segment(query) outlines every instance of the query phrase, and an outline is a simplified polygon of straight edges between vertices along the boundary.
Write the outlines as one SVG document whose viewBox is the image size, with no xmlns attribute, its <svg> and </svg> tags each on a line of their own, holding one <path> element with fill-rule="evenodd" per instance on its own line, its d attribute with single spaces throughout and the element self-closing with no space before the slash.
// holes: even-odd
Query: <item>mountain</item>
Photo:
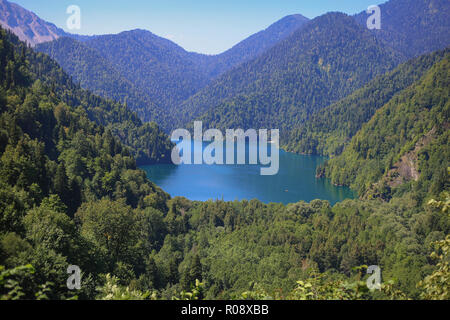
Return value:
<svg viewBox="0 0 450 320">
<path fill-rule="evenodd" d="M 450 49 L 447 49 L 413 59 L 401 65 L 391 72 L 376 78 L 367 85 L 336 103 L 312 115 L 309 120 L 291 132 L 285 147 L 288 151 L 306 154 L 318 154 L 328 156 L 334 156 L 339 155 L 352 138 L 361 128 L 364 124 L 370 120 L 377 110 L 388 102 L 397 94 L 411 85 L 422 77 L 434 64 L 442 59 L 449 53 Z"/>
<path fill-rule="evenodd" d="M 59 37 L 68 35 L 61 29 L 52 24 L 41 19 L 35 14 L 14 3 L 11 3 L 5 0 L 0 0 L 0 24 L 3 28 L 13 31 L 19 38 L 19 39 L 28 43 L 33 46 L 37 44 L 58 39 Z"/>
<path fill-rule="evenodd" d="M 4 265 L 17 266 L 28 260 L 26 269 L 33 269 L 25 281 L 19 280 L 21 288 L 16 298 L 35 297 L 32 292 L 45 282 L 48 286 L 44 297 L 51 299 L 73 296 L 67 289 L 65 275 L 68 262 L 73 259 L 86 272 L 100 271 L 106 265 L 102 261 L 100 250 L 93 250 L 89 240 L 83 240 L 74 219 L 75 214 L 82 206 L 85 210 L 90 202 L 103 200 L 102 211 L 99 206 L 95 211 L 103 213 L 94 220 L 108 219 L 123 229 L 132 230 L 123 222 L 131 220 L 144 228 L 129 233 L 142 236 L 138 239 L 125 236 L 120 243 L 134 242 L 128 249 L 137 265 L 146 260 L 138 258 L 142 249 L 147 257 L 158 240 L 149 234 L 150 228 L 160 236 L 163 231 L 152 222 L 158 220 L 160 210 L 166 210 L 166 202 L 170 197 L 147 179 L 145 172 L 137 169 L 135 160 L 127 147 L 111 134 L 110 130 L 90 120 L 87 111 L 77 104 L 69 105 L 60 98 L 60 91 L 69 97 L 77 97 L 79 92 L 69 89 L 70 82 L 60 88 L 61 81 L 67 78 L 52 60 L 42 54 L 36 54 L 15 36 L 0 28 L 0 257 L 1 273 L 0 290 L 2 297 L 9 291 L 4 285 Z M 20 244 L 20 258 L 9 249 L 13 243 Z M 44 79 L 36 79 L 36 70 L 43 72 Z M 90 95 L 91 102 L 95 102 L 95 97 Z M 117 212 L 125 213 L 121 219 Z M 114 262 L 106 264 L 114 266 Z"/>
<path fill-rule="evenodd" d="M 209 81 L 205 64 L 209 58 L 208 56 L 188 52 L 171 41 L 157 36 L 148 31 L 142 30 L 133 30 L 114 35 L 107 35 L 99 36 L 83 43 L 87 46 L 96 51 L 114 66 L 122 76 L 148 95 L 149 98 L 166 111 L 195 93 Z"/>
<path fill-rule="evenodd" d="M 20 40 L 25 42 L 34 47 L 35 45 L 55 40 L 61 37 L 70 37 L 82 41 L 96 37 L 94 36 L 87 36 L 68 33 L 53 24 L 43 20 L 34 13 L 14 3 L 4 0 L 0 0 L 0 26 L 14 33 Z"/>
<path fill-rule="evenodd" d="M 137 88 L 132 82 L 127 79 L 105 58 L 96 50 L 91 48 L 84 43 L 71 38 L 63 37 L 54 41 L 43 44 L 37 46 L 37 49 L 47 54 L 60 63 L 61 67 L 70 75 L 76 83 L 79 83 L 82 88 L 89 88 L 93 93 L 103 97 L 107 97 L 115 101 L 128 104 L 127 106 L 137 112 L 141 118 L 153 119 L 159 123 L 165 123 L 164 118 L 165 114 L 162 112 L 158 113 L 160 110 L 149 98 L 147 94 Z"/>
<path fill-rule="evenodd" d="M 238 43 L 230 49 L 220 54 L 213 57 L 209 67 L 209 74 L 213 78 L 237 66 L 258 56 L 275 45 L 280 41 L 290 36 L 295 31 L 304 26 L 309 20 L 309 19 L 299 14 L 294 14 L 283 18 L 271 25 L 266 29 L 259 32 Z"/>
<path fill-rule="evenodd" d="M 170 162 L 170 154 L 173 146 L 169 139 L 155 123 L 143 123 L 138 116 L 124 105 L 113 101 L 100 98 L 74 84 L 71 79 L 54 60 L 41 53 L 36 53 L 30 49 L 22 49 L 21 57 L 28 62 L 26 75 L 30 78 L 30 81 L 36 81 L 51 89 L 52 95 L 67 105 L 85 114 L 90 120 L 109 131 L 116 137 L 120 139 L 124 146 L 129 147 L 129 153 L 133 155 L 139 163 L 149 164 L 152 163 L 166 163 Z M 10 37 L 10 41 L 18 48 L 23 48 L 22 44 L 14 37 Z M 14 77 L 11 73 L 18 72 L 6 66 L 6 77 Z"/>
<path fill-rule="evenodd" d="M 380 5 L 381 15 L 381 30 L 374 29 L 373 32 L 387 45 L 402 53 L 407 58 L 415 57 L 420 55 L 445 48 L 450 44 L 450 2 L 446 0 L 392 0 Z M 369 15 L 363 12 L 354 17 L 362 26 L 366 26 L 366 22 Z"/>
<path fill-rule="evenodd" d="M 73 215 L 81 203 L 87 199 L 107 197 L 119 199 L 128 193 L 127 202 L 134 207 L 143 202 L 143 198 L 154 193 L 158 194 L 163 198 L 168 196 L 146 179 L 145 173 L 136 169 L 136 162 L 132 154 L 140 155 L 137 150 L 120 143 L 119 132 L 130 135 L 123 140 L 132 139 L 132 131 L 126 126 L 134 122 L 139 124 L 137 117 L 122 106 L 101 99 L 75 86 L 54 61 L 42 54 L 37 54 L 15 36 L 0 28 L 0 107 L 0 183 L 2 187 L 14 185 L 29 195 L 29 201 L 37 205 L 45 196 L 58 195 L 69 214 Z M 153 132 L 153 147 L 162 146 L 167 139 L 165 135 L 159 136 Z M 150 139 L 149 123 L 135 129 Z M 0 228 L 4 232 L 6 218 L 2 211 Z M 154 151 L 160 156 L 164 154 L 164 149 Z M 116 127 L 117 138 L 112 133 Z"/>
<path fill-rule="evenodd" d="M 145 121 L 154 121 L 167 131 L 171 128 L 174 120 L 177 116 L 176 107 L 210 83 L 212 79 L 236 66 L 257 56 L 291 34 L 306 23 L 308 19 L 300 15 L 287 16 L 264 30 L 248 38 L 222 54 L 211 56 L 188 52 L 171 41 L 157 36 L 146 30 L 133 30 L 114 35 L 107 35 L 91 37 L 68 34 L 36 16 L 35 14 L 15 4 L 2 0 L 1 16 L 5 26 L 25 41 L 37 46 L 38 50 L 53 57 L 73 79 L 83 87 L 103 97 L 127 104 L 133 110 Z"/>
<path fill-rule="evenodd" d="M 146 121 L 157 121 L 163 128 L 170 129 L 176 115 L 175 108 L 208 84 L 212 79 L 238 65 L 257 56 L 304 25 L 309 20 L 301 15 L 292 15 L 284 18 L 262 31 L 248 38 L 222 54 L 211 56 L 188 52 L 171 41 L 157 36 L 146 30 L 133 30 L 114 35 L 97 36 L 79 43 L 61 39 L 57 41 L 38 45 L 37 50 L 48 54 L 62 65 L 65 70 L 86 88 L 105 97 L 124 100 L 126 98 L 128 105 Z"/>
<path fill-rule="evenodd" d="M 421 189 L 436 195 L 447 186 L 447 169 L 450 156 L 449 134 L 450 104 L 450 55 L 447 51 L 445 58 L 437 63 L 418 81 L 395 96 L 391 100 L 378 110 L 372 118 L 352 139 L 341 155 L 330 160 L 324 167 L 319 169 L 320 174 L 330 178 L 333 183 L 341 185 L 350 185 L 362 195 L 387 198 L 393 189 L 412 181 L 417 181 Z M 423 195 L 417 195 L 420 199 Z"/>
<path fill-rule="evenodd" d="M 341 13 L 329 13 L 314 19 L 256 59 L 243 64 L 220 77 L 214 82 L 179 107 L 180 124 L 194 118 L 203 119 L 205 126 L 223 128 L 278 128 L 286 132 L 295 125 L 304 121 L 313 113 L 344 97 L 367 83 L 373 78 L 394 68 L 403 58 L 391 49 L 384 46 L 367 29 L 362 27 L 351 17 Z"/>
<path fill-rule="evenodd" d="M 81 38 L 82 42 L 63 40 L 39 45 L 38 49 L 56 59 L 71 76 L 85 88 L 105 97 L 125 103 L 145 121 L 156 121 L 164 130 L 169 131 L 199 117 L 210 126 L 278 126 L 289 130 L 298 126 L 314 112 L 337 101 L 365 84 L 375 76 L 391 69 L 398 63 L 418 55 L 447 47 L 450 39 L 448 16 L 449 6 L 446 0 L 392 0 L 382 5 L 382 29 L 369 32 L 377 37 L 377 46 L 386 47 L 374 50 L 381 54 L 373 64 L 374 55 L 366 61 L 367 67 L 357 63 L 358 67 L 372 69 L 360 79 L 349 75 L 353 66 L 347 61 L 347 65 L 329 64 L 336 66 L 335 75 L 326 74 L 327 65 L 319 66 L 322 61 L 310 44 L 328 41 L 323 33 L 319 42 L 310 37 L 310 43 L 297 43 L 296 37 L 311 23 L 317 24 L 317 18 L 311 21 L 300 15 L 287 16 L 264 30 L 248 38 L 222 54 L 210 56 L 189 52 L 170 41 L 143 30 L 132 30 L 115 35 Z M 17 14 L 37 16 L 3 0 L 4 16 L 21 16 Z M 353 17 L 367 33 L 366 22 L 368 15 L 364 12 Z M 15 19 L 23 24 L 16 32 L 33 27 L 22 22 L 34 20 Z M 387 58 L 384 68 L 379 69 L 384 58 L 381 49 L 395 59 Z M 313 79 L 311 87 L 298 88 L 306 85 L 306 79 L 309 75 Z M 330 22 L 328 26 L 331 34 L 339 35 Z M 67 36 L 77 39 L 75 35 L 69 35 L 54 31 L 58 37 Z M 346 44 L 330 39 L 337 48 Z M 361 48 L 354 48 L 356 52 L 365 55 Z M 287 38 L 292 44 L 281 45 Z M 337 61 L 340 57 L 336 52 L 333 57 Z M 354 69 L 354 75 L 364 74 Z M 312 64 L 307 68 L 309 58 Z M 41 24 L 49 25 L 39 19 Z M 276 71 L 270 72 L 268 66 Z M 339 76 L 343 81 L 337 83 Z M 305 48 L 311 48 L 309 54 Z M 275 55 L 271 61 L 269 55 Z M 354 60 L 359 60 L 355 53 Z M 315 33 L 310 27 L 309 32 Z"/>
</svg>

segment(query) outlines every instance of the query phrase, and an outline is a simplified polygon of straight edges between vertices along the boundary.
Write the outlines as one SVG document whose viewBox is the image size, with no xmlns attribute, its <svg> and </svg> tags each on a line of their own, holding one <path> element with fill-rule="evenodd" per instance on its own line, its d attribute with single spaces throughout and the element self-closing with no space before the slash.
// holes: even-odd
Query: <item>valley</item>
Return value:
<svg viewBox="0 0 450 320">
<path fill-rule="evenodd" d="M 175 42 L 138 27 L 113 34 L 79 35 L 66 32 L 16 3 L 0 0 L 0 299 L 5 300 L 345 300 L 450 300 L 449 254 L 450 240 L 449 194 L 450 154 L 450 3 L 446 0 L 389 0 L 379 6 L 382 19 L 381 30 L 366 28 L 367 11 L 350 13 L 322 11 L 310 19 L 299 13 L 289 14 L 243 40 L 221 54 L 210 55 L 187 51 Z M 253 129 L 266 134 L 269 145 L 248 143 L 229 158 L 245 159 L 234 164 L 216 160 L 228 150 L 207 149 L 211 162 L 174 163 L 173 151 L 178 142 L 171 135 L 178 128 L 190 136 L 199 120 L 206 129 Z M 375 291 L 366 285 L 368 266 L 378 266 L 383 272 L 382 282 Z M 185 140 L 194 151 L 182 155 L 202 159 L 207 146 L 202 132 L 196 141 Z M 72 291 L 67 285 L 67 267 L 76 266 L 83 271 L 80 288 Z M 269 167 L 273 169 L 267 176 L 261 173 Z"/>
</svg>

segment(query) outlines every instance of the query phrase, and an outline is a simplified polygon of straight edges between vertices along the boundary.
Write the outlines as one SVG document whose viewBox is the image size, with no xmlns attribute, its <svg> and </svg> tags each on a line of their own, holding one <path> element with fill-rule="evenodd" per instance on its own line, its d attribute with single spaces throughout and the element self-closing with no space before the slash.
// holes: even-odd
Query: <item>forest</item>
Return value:
<svg viewBox="0 0 450 320">
<path fill-rule="evenodd" d="M 74 83 L 71 78 L 55 61 L 44 54 L 36 52 L 30 49 L 23 48 L 21 55 L 25 56 L 27 60 L 27 74 L 31 81 L 39 80 L 46 87 L 50 88 L 53 92 L 56 98 L 65 103 L 66 105 L 75 109 L 79 108 L 83 110 L 89 119 L 98 125 L 106 128 L 125 145 L 136 159 L 139 164 L 164 163 L 170 163 L 170 153 L 173 146 L 166 134 L 161 130 L 155 122 L 145 123 L 140 119 L 137 113 L 133 112 L 124 104 L 111 100 L 105 99 L 93 94 L 89 91 L 82 89 L 79 85 Z M 17 47 L 24 46 L 15 38 L 9 40 Z"/>
<path fill-rule="evenodd" d="M 202 120 L 205 126 L 212 128 L 246 128 L 279 128 L 282 137 L 286 137 L 289 131 L 305 121 L 314 113 L 343 98 L 355 90 L 362 87 L 375 77 L 391 70 L 403 59 L 402 55 L 385 46 L 380 45 L 379 40 L 365 28 L 357 24 L 353 17 L 340 13 L 328 13 L 314 19 L 285 39 L 255 59 L 243 64 L 220 77 L 204 89 L 181 105 L 184 117 L 180 119 L 181 123 L 190 121 L 185 117 L 190 116 Z"/>
<path fill-rule="evenodd" d="M 449 53 L 441 61 L 437 62 L 421 79 L 395 96 L 386 104 L 378 110 L 375 114 L 352 139 L 341 155 L 331 159 L 324 167 L 319 169 L 323 175 L 330 177 L 333 183 L 337 184 L 350 185 L 359 192 L 361 196 L 374 188 L 383 190 L 382 197 L 389 197 L 391 187 L 401 186 L 406 189 L 409 181 L 416 180 L 423 192 L 429 192 L 436 194 L 447 186 L 446 175 L 448 159 L 450 158 L 448 120 L 450 116 L 450 101 Z M 409 171 L 401 170 L 404 166 L 408 167 Z"/>
<path fill-rule="evenodd" d="M 207 55 L 188 52 L 171 41 L 157 36 L 145 30 L 133 30 L 115 35 L 100 36 L 83 39 L 69 35 L 55 41 L 38 44 L 36 50 L 47 54 L 57 61 L 66 72 L 83 87 L 101 96 L 119 101 L 126 101 L 130 109 L 138 113 L 144 121 L 154 121 L 167 131 L 174 128 L 174 123 L 180 117 L 186 117 L 185 112 L 177 110 L 181 103 L 194 95 L 212 80 L 244 62 L 251 60 L 290 35 L 309 20 L 299 14 L 286 17 L 274 23 L 266 29 L 245 39 L 223 53 L 216 55 Z"/>
<path fill-rule="evenodd" d="M 314 114 L 304 123 L 290 132 L 284 146 L 287 151 L 305 154 L 317 154 L 332 157 L 340 155 L 356 133 L 360 130 L 362 126 L 372 118 L 376 111 L 389 101 L 397 94 L 411 85 L 418 80 L 437 62 L 447 55 L 450 50 L 447 49 L 420 56 L 400 65 L 391 72 L 377 77 L 368 84 L 340 101 L 329 106 Z"/>
<path fill-rule="evenodd" d="M 171 143 L 155 124 L 144 124 L 126 106 L 97 97 L 75 85 L 56 63 L 44 54 L 36 53 L 10 33 L 0 29 L 0 299 L 374 299 L 449 299 L 449 232 L 450 228 L 448 164 L 449 154 L 448 132 L 449 54 L 442 51 L 418 61 L 430 65 L 427 71 L 416 70 L 414 85 L 406 88 L 375 112 L 375 116 L 353 137 L 349 145 L 340 156 L 330 160 L 320 171 L 337 183 L 355 185 L 360 192 L 361 199 L 347 200 L 332 207 L 327 201 L 317 200 L 286 205 L 249 200 L 231 202 L 217 201 L 197 202 L 178 197 L 172 198 L 151 182 L 137 166 L 139 158 L 163 162 L 162 156 Z M 420 175 L 396 185 L 387 175 L 405 154 L 410 154 Z M 383 271 L 383 286 L 381 291 L 370 291 L 363 285 L 368 265 L 379 265 Z M 66 286 L 68 265 L 78 265 L 82 271 L 82 290 L 70 291 Z M 344 169 L 337 164 L 343 159 L 349 163 Z"/>
</svg>

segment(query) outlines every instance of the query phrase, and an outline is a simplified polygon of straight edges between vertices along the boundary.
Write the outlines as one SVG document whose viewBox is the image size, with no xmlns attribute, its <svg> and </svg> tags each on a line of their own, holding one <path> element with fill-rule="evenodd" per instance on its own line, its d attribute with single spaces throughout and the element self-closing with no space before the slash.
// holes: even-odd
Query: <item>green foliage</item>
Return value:
<svg viewBox="0 0 450 320">
<path fill-rule="evenodd" d="M 429 300 L 450 300 L 450 235 L 447 235 L 445 239 L 435 242 L 436 251 L 433 251 L 430 257 L 438 260 L 437 269 L 432 274 L 428 276 L 417 285 L 421 288 L 423 288 L 423 292 L 421 294 L 421 298 Z M 448 214 L 448 210 L 450 201 L 450 197 L 449 193 L 446 193 L 446 197 L 444 201 L 431 200 L 428 204 L 441 210 L 443 214 Z"/>
<path fill-rule="evenodd" d="M 85 43 L 76 40 L 72 38 L 62 37 L 57 40 L 38 45 L 36 49 L 40 52 L 47 54 L 57 61 L 61 66 L 81 87 L 89 90 L 95 94 L 118 102 L 125 103 L 133 110 L 141 114 L 147 109 L 149 113 L 156 112 L 158 107 L 154 104 L 144 92 L 136 88 L 134 84 L 120 74 L 113 66 L 114 64 L 110 62 L 105 58 L 96 50 L 91 48 Z M 148 117 L 156 120 L 158 118 L 152 117 Z M 94 38 L 90 41 L 97 41 Z"/>
<path fill-rule="evenodd" d="M 201 282 L 197 279 L 196 281 L 195 279 L 195 285 L 192 285 L 192 290 L 190 291 L 182 291 L 179 296 L 180 297 L 173 297 L 173 300 L 201 300 L 203 296 L 203 293 L 205 284 Z"/>
<path fill-rule="evenodd" d="M 423 198 L 426 193 L 431 191 L 434 195 L 438 195 L 446 186 L 448 161 L 450 157 L 448 123 L 450 108 L 449 98 L 450 94 L 449 72 L 450 58 L 447 53 L 445 58 L 433 66 L 420 80 L 397 95 L 375 113 L 374 117 L 352 138 L 350 143 L 341 155 L 330 160 L 321 171 L 336 184 L 343 185 L 349 185 L 363 195 L 394 167 L 408 167 L 411 172 L 418 171 L 419 177 L 404 177 L 408 180 L 418 180 L 417 186 L 418 198 Z"/>
<path fill-rule="evenodd" d="M 101 96 L 124 102 L 145 121 L 155 121 L 166 130 L 173 129 L 178 117 L 187 115 L 177 108 L 182 102 L 195 94 L 219 75 L 246 61 L 251 60 L 287 37 L 294 31 L 304 25 L 309 20 L 301 15 L 292 15 L 282 19 L 265 30 L 250 37 L 224 53 L 216 55 L 206 55 L 188 52 L 172 42 L 143 30 L 135 30 L 118 34 L 93 37 L 82 42 L 67 37 L 38 45 L 37 50 L 51 56 L 83 87 Z"/>
<path fill-rule="evenodd" d="M 329 13 L 314 19 L 256 59 L 243 64 L 220 77 L 181 106 L 182 114 L 181 123 L 190 121 L 192 116 L 202 120 L 207 127 L 220 129 L 231 128 L 276 128 L 281 130 L 282 137 L 286 138 L 289 131 L 305 121 L 314 113 L 341 99 L 367 83 L 375 77 L 392 69 L 400 62 L 401 57 L 386 46 L 382 46 L 368 30 L 358 25 L 353 18 L 340 13 Z"/>
<path fill-rule="evenodd" d="M 379 292 L 371 292 L 364 281 L 353 280 L 334 280 L 324 274 L 313 274 L 309 279 L 296 281 L 296 287 L 285 294 L 281 294 L 277 291 L 270 295 L 263 287 L 256 286 L 254 290 L 242 293 L 242 298 L 246 300 L 265 300 L 267 299 L 276 300 L 356 300 L 379 299 L 406 300 L 407 298 L 405 294 L 399 290 L 394 289 L 392 281 L 382 284 Z"/>
<path fill-rule="evenodd" d="M 318 154 L 328 156 L 338 156 L 348 144 L 354 135 L 360 130 L 362 126 L 372 118 L 377 110 L 383 106 L 397 94 L 417 81 L 437 62 L 444 58 L 449 51 L 448 49 L 411 60 L 401 65 L 391 72 L 376 78 L 367 85 L 336 103 L 314 114 L 302 125 L 291 132 L 285 147 L 289 151 L 306 154 Z"/>
<path fill-rule="evenodd" d="M 130 289 L 130 287 L 124 287 L 119 285 L 119 279 L 107 273 L 105 282 L 103 286 L 98 288 L 99 294 L 97 297 L 98 300 L 146 300 L 150 297 L 151 293 L 149 292 L 141 292 L 137 290 Z"/>
<path fill-rule="evenodd" d="M 428 276 L 421 282 L 419 284 L 420 287 L 424 288 L 424 292 L 421 295 L 422 298 L 428 300 L 450 300 L 450 264 L 449 260 L 450 254 L 450 236 L 448 235 L 445 240 L 442 240 L 436 243 L 437 248 L 439 251 L 431 253 L 431 258 L 440 260 L 437 264 L 438 269 Z M 438 252 L 440 251 L 440 255 Z"/>
<path fill-rule="evenodd" d="M 4 266 L 0 266 L 0 284 L 1 300 L 18 300 L 22 298 L 25 294 L 22 292 L 22 288 L 20 287 L 19 282 L 13 279 L 16 276 L 20 276 L 24 274 L 30 274 L 34 273 L 34 268 L 28 264 L 29 265 L 14 267 L 16 268 L 6 270 Z"/>
<path fill-rule="evenodd" d="M 133 263 L 138 255 L 139 243 L 140 238 L 138 221 L 135 212 L 128 206 L 124 203 L 104 199 L 96 202 L 83 204 L 77 213 L 75 217 L 81 226 L 80 232 L 82 236 L 100 250 L 100 256 L 104 256 L 109 263 L 108 271 L 113 271 L 117 263 L 121 262 L 128 263 Z"/>
<path fill-rule="evenodd" d="M 109 81 L 114 82 L 114 87 L 109 89 L 114 95 L 108 97 L 118 102 L 103 99 L 83 89 L 78 85 L 73 83 L 71 79 L 56 62 L 50 59 L 47 55 L 24 49 L 26 56 L 28 77 L 34 80 L 39 79 L 41 93 L 59 100 L 58 107 L 54 110 L 56 119 L 61 122 L 63 126 L 67 128 L 67 107 L 84 111 L 85 115 L 92 121 L 108 130 L 126 146 L 130 148 L 130 152 L 141 164 L 162 163 L 168 163 L 170 159 L 170 153 L 173 146 L 169 139 L 160 129 L 156 123 L 144 123 L 139 119 L 138 115 L 130 110 L 126 105 L 131 103 L 148 105 L 148 102 L 134 101 L 130 101 L 124 96 L 123 89 L 134 91 L 130 84 L 121 82 L 115 79 L 108 70 L 104 70 L 102 62 L 91 60 L 92 66 L 87 68 L 96 76 L 88 77 L 98 83 L 96 79 L 102 75 L 103 79 L 108 73 Z M 63 38 L 53 44 L 58 45 L 59 41 L 65 44 L 75 42 L 75 40 Z M 80 44 L 81 48 L 70 48 L 70 54 L 75 54 L 85 48 Z M 33 113 L 22 113 L 32 122 L 35 118 Z M 21 50 L 22 44 L 15 42 L 16 50 Z M 86 66 L 73 69 L 86 71 Z M 104 89 L 94 92 L 102 95 Z M 10 41 L 17 41 L 13 37 Z M 50 137 L 52 132 L 48 132 Z"/>
<path fill-rule="evenodd" d="M 147 179 L 144 172 L 137 169 L 135 157 L 142 146 L 143 158 L 158 159 L 168 149 L 163 136 L 153 124 L 145 125 L 124 106 L 103 100 L 73 85 L 65 74 L 47 56 L 34 53 L 4 31 L 0 31 L 0 177 L 0 266 L 0 295 L 6 299 L 71 299 L 219 299 L 234 298 L 327 299 L 440 298 L 448 296 L 447 236 L 450 230 L 450 218 L 432 207 L 422 205 L 431 194 L 440 200 L 430 203 L 438 207 L 446 207 L 449 199 L 441 200 L 442 192 L 448 189 L 448 56 L 439 62 L 420 80 L 391 99 L 356 135 L 340 157 L 332 159 L 323 170 L 334 182 L 353 183 L 363 191 L 376 183 L 401 157 L 414 151 L 420 175 L 417 182 L 403 183 L 392 190 L 386 181 L 375 189 L 383 198 L 344 201 L 332 207 L 327 201 L 318 200 L 287 205 L 262 203 L 256 200 L 227 202 L 221 201 L 195 202 L 179 197 L 172 199 Z M 341 14 L 331 14 L 318 19 L 317 29 L 311 24 L 292 36 L 317 53 L 330 53 L 325 57 L 304 53 L 305 68 L 287 68 L 279 76 L 294 75 L 316 71 L 327 81 L 313 85 L 315 91 L 324 83 L 338 89 L 336 95 L 311 105 L 328 105 L 393 65 L 397 57 L 379 48 L 373 37 Z M 342 39 L 351 42 L 352 55 L 366 49 L 374 55 L 357 64 L 353 73 L 348 66 L 352 61 L 340 52 L 335 42 L 308 43 L 308 39 L 324 39 L 330 29 L 321 26 L 321 20 L 324 24 L 335 23 L 336 30 L 347 30 Z M 380 265 L 385 279 L 381 292 L 370 292 L 363 284 L 363 267 L 354 275 L 355 266 Z M 68 265 L 79 265 L 82 271 L 82 290 L 69 292 L 66 285 Z M 154 151 L 141 145 L 146 134 L 153 136 Z M 436 241 L 443 245 L 436 252 L 438 263 L 428 258 Z M 342 84 L 341 80 L 327 75 L 343 73 L 347 82 L 357 81 L 357 85 Z M 289 48 L 287 41 L 269 51 L 275 53 Z M 385 57 L 387 64 L 371 64 Z M 280 92 L 290 91 L 287 85 Z M 422 280 L 423 286 L 415 286 Z"/>
<path fill-rule="evenodd" d="M 140 158 L 159 162 L 171 145 L 154 124 L 143 125 L 138 118 L 125 107 L 102 100 L 76 87 L 55 63 L 42 54 L 36 54 L 10 34 L 0 29 L 0 57 L 9 61 L 2 66 L 17 71 L 6 73 L 0 72 L 3 78 L 0 84 L 4 98 L 0 115 L 2 142 L 0 153 L 0 264 L 10 269 L 29 264 L 33 265 L 33 272 L 15 273 L 12 289 L 19 288 L 10 295 L 28 299 L 44 298 L 53 299 L 75 298 L 75 293 L 66 289 L 67 267 L 72 264 L 80 266 L 84 274 L 85 284 L 77 296 L 84 298 L 95 298 L 95 288 L 102 280 L 98 275 L 103 272 L 116 272 L 122 276 L 130 273 L 130 280 L 140 275 L 145 267 L 144 261 L 151 251 L 159 246 L 164 236 L 163 217 L 159 210 L 167 210 L 166 203 L 169 196 L 146 179 L 145 172 L 138 170 L 130 149 L 122 144 L 119 140 L 135 143 L 135 153 L 140 153 Z M 98 233 L 99 229 L 111 232 L 114 241 L 103 243 Z M 78 226 L 72 218 L 78 210 L 83 224 Z M 110 220 L 94 220 L 96 211 Z M 126 133 L 130 136 L 119 139 L 113 134 Z M 147 144 L 153 148 L 142 149 Z M 128 242 L 122 240 L 125 235 Z"/>
</svg>

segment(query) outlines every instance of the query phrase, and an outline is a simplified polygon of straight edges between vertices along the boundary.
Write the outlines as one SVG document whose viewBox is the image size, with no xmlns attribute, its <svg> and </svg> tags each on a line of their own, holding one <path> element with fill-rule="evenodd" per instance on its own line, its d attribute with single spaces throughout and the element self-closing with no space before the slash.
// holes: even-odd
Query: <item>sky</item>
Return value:
<svg viewBox="0 0 450 320">
<path fill-rule="evenodd" d="M 88 35 L 97 34 L 109 34 L 138 28 L 148 30 L 159 36 L 168 38 L 189 51 L 210 54 L 217 54 L 223 52 L 247 37 L 266 28 L 273 23 L 285 16 L 299 13 L 310 19 L 331 11 L 337 11 L 353 14 L 366 10 L 369 6 L 383 3 L 388 0 L 219 0 L 71 0 L 10 0 L 35 13 L 44 20 L 51 22 L 68 32 Z M 81 10 L 81 30 L 68 30 L 67 21 L 70 15 L 65 12 L 70 5 L 77 5 Z"/>
</svg>

